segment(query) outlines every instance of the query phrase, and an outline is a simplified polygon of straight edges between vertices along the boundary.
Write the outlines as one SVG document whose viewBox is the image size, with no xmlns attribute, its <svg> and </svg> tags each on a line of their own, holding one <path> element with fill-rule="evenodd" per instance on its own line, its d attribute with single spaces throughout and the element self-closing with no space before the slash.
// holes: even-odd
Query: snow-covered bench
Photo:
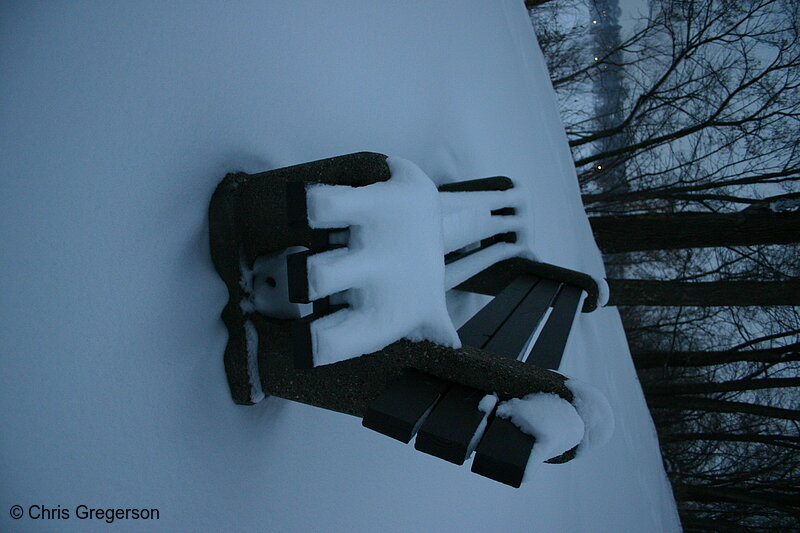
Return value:
<svg viewBox="0 0 800 533">
<path fill-rule="evenodd" d="M 543 392 L 573 403 L 575 395 L 566 378 L 556 371 L 582 292 L 587 292 L 582 311 L 595 309 L 599 287 L 585 274 L 517 257 L 521 250 L 513 243 L 520 228 L 512 180 L 499 177 L 453 183 L 435 189 L 413 164 L 374 153 L 357 153 L 257 174 L 230 173 L 216 189 L 209 208 L 211 252 L 215 267 L 227 286 L 230 298 L 221 315 L 230 333 L 224 363 L 233 399 L 239 404 L 252 404 L 273 395 L 361 417 L 366 425 L 406 441 L 420 428 L 416 447 L 460 464 L 477 445 L 473 471 L 518 486 L 534 439 L 495 416 L 495 403 Z M 452 288 L 497 296 L 456 333 L 444 307 L 444 290 Z M 391 425 L 391 405 L 414 412 L 400 435 Z M 517 360 L 541 321 L 543 325 L 526 364 Z M 570 460 L 575 450 L 570 450 L 545 458 L 555 462 Z"/>
<path fill-rule="evenodd" d="M 521 431 L 507 419 L 494 417 L 497 396 L 483 391 L 411 371 L 405 374 L 370 405 L 363 419 L 364 426 L 407 443 L 416 435 L 415 447 L 419 450 L 460 465 L 475 451 L 472 471 L 513 486 L 520 485 L 535 439 Z M 514 360 L 529 351 L 525 363 L 557 371 L 583 289 L 569 283 L 523 274 L 515 279 L 458 331 L 462 343 Z M 551 463 L 564 462 L 573 458 L 575 449 L 555 457 L 547 458 Z"/>
</svg>

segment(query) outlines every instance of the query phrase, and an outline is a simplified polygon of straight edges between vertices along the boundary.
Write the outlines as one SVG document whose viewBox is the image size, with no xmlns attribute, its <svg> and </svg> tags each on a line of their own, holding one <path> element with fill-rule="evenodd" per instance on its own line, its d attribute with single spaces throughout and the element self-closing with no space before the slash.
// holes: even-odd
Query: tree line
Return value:
<svg viewBox="0 0 800 533">
<path fill-rule="evenodd" d="M 609 1 L 563 0 L 530 7 L 530 14 L 556 90 L 591 225 L 609 271 L 610 304 L 619 306 L 635 365 L 658 431 L 665 465 L 686 531 L 788 531 L 800 529 L 800 315 L 800 281 L 798 243 L 800 239 L 800 4 L 783 0 L 670 0 L 651 2 L 635 26 L 624 33 L 606 17 Z M 602 105 L 587 105 L 598 98 L 598 86 L 606 97 Z"/>
</svg>

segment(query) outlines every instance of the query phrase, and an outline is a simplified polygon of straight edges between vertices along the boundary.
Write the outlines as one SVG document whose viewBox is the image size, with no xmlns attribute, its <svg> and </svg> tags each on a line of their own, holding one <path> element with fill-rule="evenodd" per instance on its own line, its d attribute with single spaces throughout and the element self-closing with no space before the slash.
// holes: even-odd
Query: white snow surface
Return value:
<svg viewBox="0 0 800 533">
<path fill-rule="evenodd" d="M 614 432 L 615 422 L 613 410 L 606 396 L 597 388 L 588 383 L 573 378 L 566 380 L 565 385 L 574 395 L 572 404 L 585 425 L 585 431 L 577 450 L 578 458 L 586 453 L 601 447 L 611 440 Z"/>
<path fill-rule="evenodd" d="M 598 288 L 597 306 L 602 307 L 606 306 L 609 300 L 610 295 L 610 291 L 607 280 L 604 278 L 598 278 L 594 277 L 595 281 L 597 282 Z"/>
<path fill-rule="evenodd" d="M 551 393 L 531 393 L 522 398 L 516 398 L 501 403 L 497 410 L 498 416 L 509 419 L 524 432 L 537 438 L 534 452 L 529 461 L 529 468 L 535 473 L 536 464 L 557 456 L 577 446 L 576 457 L 585 457 L 586 454 L 603 446 L 610 441 L 614 433 L 615 423 L 614 414 L 608 399 L 598 388 L 580 380 L 566 377 L 565 385 L 574 395 L 571 403 Z M 490 400 L 497 397 L 493 395 L 487 395 L 482 400 L 480 410 L 485 412 L 493 406 Z M 525 480 L 531 479 L 533 474 L 526 471 Z"/>
<path fill-rule="evenodd" d="M 483 397 L 479 403 L 478 409 L 482 412 L 489 414 L 494 408 L 498 401 L 498 397 L 494 394 L 488 394 Z"/>
<path fill-rule="evenodd" d="M 584 422 L 570 402 L 553 393 L 532 393 L 520 398 L 515 398 L 500 403 L 496 411 L 498 417 L 507 418 L 523 432 L 536 438 L 524 476 L 525 481 L 535 479 L 540 464 L 549 459 L 557 457 L 578 445 L 584 437 Z"/>
<path fill-rule="evenodd" d="M 160 521 L 114 524 L 121 530 L 162 531 L 565 531 L 631 532 L 680 530 L 676 507 L 662 467 L 657 441 L 615 308 L 605 308 L 576 318 L 560 370 L 598 388 L 608 399 L 617 422 L 608 444 L 565 465 L 543 465 L 520 490 L 504 486 L 367 430 L 356 418 L 272 397 L 251 408 L 232 404 L 221 362 L 228 335 L 219 315 L 229 296 L 210 261 L 206 207 L 216 185 L 228 171 L 257 172 L 366 149 L 412 160 L 436 183 L 497 175 L 513 178 L 528 197 L 531 247 L 538 259 L 604 277 L 603 266 L 580 201 L 576 177 L 544 65 L 522 2 L 464 0 L 456 3 L 347 1 L 121 3 L 78 1 L 59 3 L 4 3 L 0 16 L 0 152 L 3 192 L 0 196 L 0 406 L 0 531 L 106 531 L 109 525 L 99 521 L 10 519 L 11 505 L 159 507 Z M 447 298 L 463 319 L 470 298 Z"/>
<path fill-rule="evenodd" d="M 427 340 L 457 349 L 462 345 L 447 310 L 444 287 L 445 273 L 442 227 L 437 188 L 427 175 L 412 162 L 398 157 L 389 157 L 387 161 L 391 174 L 390 180 L 362 187 L 315 185 L 307 187 L 308 217 L 311 228 L 349 228 L 349 246 L 309 256 L 307 261 L 309 297 L 313 300 L 343 292 L 343 299 L 351 306 L 311 322 L 312 347 L 315 366 L 328 364 L 376 351 L 401 338 L 417 341 Z"/>
</svg>

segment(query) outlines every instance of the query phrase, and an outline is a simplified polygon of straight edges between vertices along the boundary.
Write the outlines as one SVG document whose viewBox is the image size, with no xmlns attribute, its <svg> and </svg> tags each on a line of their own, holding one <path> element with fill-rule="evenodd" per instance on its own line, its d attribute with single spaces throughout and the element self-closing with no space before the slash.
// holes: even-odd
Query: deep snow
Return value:
<svg viewBox="0 0 800 533">
<path fill-rule="evenodd" d="M 215 186 L 229 170 L 255 172 L 362 150 L 388 153 L 412 160 L 437 183 L 503 174 L 521 183 L 530 203 L 530 244 L 540 260 L 602 276 L 602 264 L 580 202 L 577 183 L 543 63 L 521 2 L 464 0 L 458 3 L 346 1 L 281 3 L 115 2 L 4 3 L 0 15 L 0 161 L 4 170 L 0 203 L 0 406 L 0 531 L 87 531 L 108 529 L 104 521 L 11 519 L 10 506 L 158 507 L 160 521 L 116 524 L 126 530 L 197 531 L 678 531 L 675 505 L 661 463 L 654 430 L 630 359 L 617 311 L 607 308 L 577 318 L 560 370 L 603 391 L 616 415 L 616 431 L 606 447 L 564 465 L 544 465 L 522 489 L 511 489 L 363 429 L 356 418 L 273 398 L 253 407 L 235 406 L 230 399 L 221 363 L 227 333 L 218 316 L 228 296 L 209 259 L 206 207 Z M 448 294 L 449 309 L 470 308 L 459 295 Z"/>
</svg>

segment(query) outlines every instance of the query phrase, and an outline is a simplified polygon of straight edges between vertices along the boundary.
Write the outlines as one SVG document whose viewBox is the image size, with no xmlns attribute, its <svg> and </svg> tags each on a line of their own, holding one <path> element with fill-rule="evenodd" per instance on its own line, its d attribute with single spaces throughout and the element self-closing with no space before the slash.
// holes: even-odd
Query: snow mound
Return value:
<svg viewBox="0 0 800 533">
<path fill-rule="evenodd" d="M 498 401 L 497 395 L 493 394 L 488 394 L 483 397 L 479 403 L 478 408 L 481 412 L 488 414 L 493 410 Z"/>
<path fill-rule="evenodd" d="M 401 338 L 417 341 L 426 340 L 458 349 L 461 343 L 447 311 L 444 287 L 445 281 L 441 216 L 437 188 L 424 172 L 411 161 L 390 156 L 387 160 L 391 173 L 390 180 L 363 187 L 314 185 L 307 188 L 309 224 L 315 228 L 350 228 L 348 247 L 309 256 L 308 264 L 309 298 L 316 299 L 334 295 L 351 306 L 311 323 L 312 346 L 315 366 L 324 365 L 376 351 Z"/>
<path fill-rule="evenodd" d="M 609 402 L 605 395 L 597 388 L 587 383 L 573 378 L 568 378 L 564 384 L 573 394 L 573 406 L 585 424 L 584 436 L 577 449 L 578 458 L 590 451 L 603 446 L 610 440 L 614 433 L 615 427 L 615 418 Z"/>
<path fill-rule="evenodd" d="M 610 290 L 607 282 L 605 278 L 596 276 L 593 278 L 597 284 L 598 288 L 597 306 L 602 307 L 606 306 L 609 300 L 610 294 Z"/>
<path fill-rule="evenodd" d="M 584 437 L 585 424 L 572 404 L 554 393 L 531 393 L 522 398 L 515 398 L 501 403 L 496 410 L 497 416 L 508 419 L 525 433 L 534 436 L 536 441 L 529 459 L 525 474 L 526 479 L 540 463 L 562 454 L 578 445 Z"/>
</svg>

